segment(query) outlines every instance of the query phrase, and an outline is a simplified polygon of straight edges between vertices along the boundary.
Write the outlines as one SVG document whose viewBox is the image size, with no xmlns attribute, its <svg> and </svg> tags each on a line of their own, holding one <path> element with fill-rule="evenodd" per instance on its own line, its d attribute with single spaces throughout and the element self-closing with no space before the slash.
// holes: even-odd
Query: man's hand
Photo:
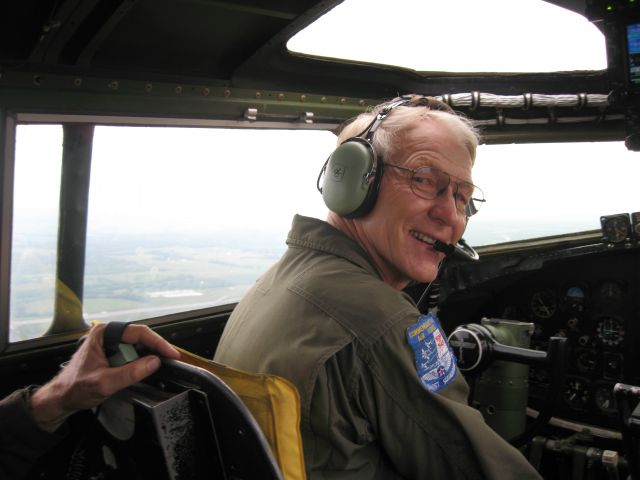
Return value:
<svg viewBox="0 0 640 480">
<path fill-rule="evenodd" d="M 90 409 L 97 406 L 107 398 L 118 391 L 140 381 L 158 369 L 160 365 L 160 358 L 155 355 L 148 355 L 120 367 L 110 368 L 103 349 L 103 335 L 106 324 L 98 324 L 91 329 L 86 339 L 72 357 L 70 361 L 56 377 L 35 392 L 31 398 L 31 409 L 34 420 L 42 429 L 52 432 L 61 426 L 67 417 L 80 410 Z M 133 344 L 139 343 L 165 357 L 177 359 L 180 354 L 166 341 L 146 326 L 133 324 L 126 327 L 122 336 L 122 342 Z"/>
</svg>

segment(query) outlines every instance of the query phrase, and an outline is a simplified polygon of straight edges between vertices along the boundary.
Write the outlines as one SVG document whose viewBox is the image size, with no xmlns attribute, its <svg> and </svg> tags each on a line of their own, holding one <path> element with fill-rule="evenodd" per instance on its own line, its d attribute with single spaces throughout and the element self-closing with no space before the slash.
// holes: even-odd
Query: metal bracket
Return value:
<svg viewBox="0 0 640 480">
<path fill-rule="evenodd" d="M 247 120 L 252 121 L 256 121 L 258 112 L 257 108 L 247 108 L 244 114 L 244 118 Z"/>
</svg>

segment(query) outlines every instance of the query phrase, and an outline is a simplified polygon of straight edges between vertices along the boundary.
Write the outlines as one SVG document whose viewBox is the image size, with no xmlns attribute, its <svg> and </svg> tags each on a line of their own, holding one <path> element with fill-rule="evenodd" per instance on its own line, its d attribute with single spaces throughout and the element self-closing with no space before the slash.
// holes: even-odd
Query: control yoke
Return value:
<svg viewBox="0 0 640 480">
<path fill-rule="evenodd" d="M 459 326 L 449 337 L 449 342 L 457 358 L 460 371 L 471 374 L 479 374 L 496 361 L 513 362 L 530 366 L 546 366 L 551 373 L 549 392 L 536 420 L 530 424 L 521 432 L 507 438 L 511 444 L 518 447 L 530 441 L 550 419 L 560 397 L 564 385 L 567 366 L 567 339 L 560 337 L 550 337 L 547 352 L 516 346 L 508 345 L 499 341 L 498 338 L 507 338 L 503 333 L 514 326 L 521 328 L 532 324 L 505 320 L 483 319 L 483 324 L 470 324 Z M 526 390 L 522 399 L 526 408 Z M 513 383 L 508 376 L 505 384 Z M 508 373 L 508 367 L 505 363 L 504 371 Z M 505 431 L 506 435 L 511 435 L 509 431 Z M 504 374 L 499 377 L 505 378 Z M 523 382 L 527 383 L 526 377 Z"/>
</svg>

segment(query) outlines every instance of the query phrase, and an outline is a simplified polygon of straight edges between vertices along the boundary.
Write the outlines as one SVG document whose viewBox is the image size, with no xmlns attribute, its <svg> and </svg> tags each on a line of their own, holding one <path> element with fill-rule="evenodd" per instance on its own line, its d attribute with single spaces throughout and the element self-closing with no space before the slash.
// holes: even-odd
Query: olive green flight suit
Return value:
<svg viewBox="0 0 640 480">
<path fill-rule="evenodd" d="M 412 300 L 405 294 L 382 282 L 370 258 L 353 240 L 323 221 L 296 215 L 287 242 L 289 247 L 281 259 L 265 273 L 240 302 L 229 319 L 216 352 L 215 361 L 234 367 L 255 372 L 267 372 L 287 378 L 295 384 L 301 396 L 301 428 L 307 473 L 310 479 L 465 479 L 482 478 L 523 480 L 541 478 L 520 453 L 503 440 L 486 425 L 479 412 L 467 405 L 468 386 L 459 372 L 451 383 L 434 394 L 424 387 L 415 367 L 414 353 L 407 340 L 406 330 L 418 321 L 420 314 Z"/>
<path fill-rule="evenodd" d="M 13 480 L 18 480 L 26 477 L 38 459 L 62 441 L 69 432 L 69 427 L 65 422 L 57 431 L 51 433 L 41 429 L 35 422 L 30 412 L 30 397 L 37 387 L 33 386 L 16 391 L 0 400 L 0 479 Z"/>
</svg>

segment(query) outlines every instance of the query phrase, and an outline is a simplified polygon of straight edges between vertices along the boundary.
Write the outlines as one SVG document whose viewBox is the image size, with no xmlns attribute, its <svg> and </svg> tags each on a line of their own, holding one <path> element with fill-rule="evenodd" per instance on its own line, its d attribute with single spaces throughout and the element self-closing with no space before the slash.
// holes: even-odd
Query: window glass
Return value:
<svg viewBox="0 0 640 480">
<path fill-rule="evenodd" d="M 83 307 L 85 320 L 134 320 L 238 301 L 251 285 L 284 252 L 286 235 L 295 212 L 324 219 L 327 211 L 315 186 L 319 168 L 336 143 L 334 135 L 324 131 L 248 130 L 145 127 L 99 127 L 95 129 L 90 191 Z M 629 152 L 621 142 L 480 145 L 474 170 L 474 182 L 484 190 L 487 202 L 470 222 L 464 237 L 471 245 L 478 246 L 600 228 L 599 216 L 640 210 L 635 182 L 640 175 L 637 153 Z M 17 134 L 14 197 L 11 279 L 10 342 L 37 337 L 46 331 L 53 314 L 62 135 L 61 126 L 20 125 Z"/>
<path fill-rule="evenodd" d="M 54 308 L 54 291 L 55 285 L 59 195 L 61 172 L 62 146 L 62 127 L 58 125 L 19 125 L 17 129 L 15 160 L 10 293 L 10 342 L 42 335 L 49 326 Z"/>
<path fill-rule="evenodd" d="M 83 308 L 85 319 L 132 321 L 182 311 L 237 302 L 258 277 L 281 255 L 294 213 L 324 218 L 327 210 L 314 184 L 326 156 L 335 146 L 335 136 L 327 131 L 171 128 L 157 127 L 97 127 L 94 134 L 89 205 Z M 37 337 L 46 331 L 53 317 L 62 135 L 62 126 L 23 126 L 18 126 L 12 255 L 10 342 Z"/>
<path fill-rule="evenodd" d="M 335 144 L 335 135 L 325 131 L 97 127 L 95 132 L 91 180 L 84 300 L 85 319 L 128 321 L 193 309 L 236 302 L 264 271 L 279 258 L 286 247 L 285 240 L 293 215 L 297 213 L 324 218 L 327 211 L 314 185 L 324 158 L 316 152 L 330 152 Z"/>
<path fill-rule="evenodd" d="M 290 39 L 287 46 L 292 51 L 305 54 L 403 67 L 419 71 L 472 72 L 540 72 L 605 69 L 607 65 L 604 35 L 583 16 L 541 0 L 457 0 L 453 2 L 438 0 L 346 0 Z"/>
<path fill-rule="evenodd" d="M 479 147 L 473 173 L 475 183 L 483 189 L 487 202 L 475 216 L 470 219 L 465 238 L 470 244 L 478 246 L 553 235 L 599 229 L 601 215 L 640 211 L 640 199 L 637 188 L 637 180 L 640 176 L 640 159 L 637 152 L 629 152 L 622 142 L 608 142 L 590 143 L 574 143 L 483 145 Z"/>
</svg>

